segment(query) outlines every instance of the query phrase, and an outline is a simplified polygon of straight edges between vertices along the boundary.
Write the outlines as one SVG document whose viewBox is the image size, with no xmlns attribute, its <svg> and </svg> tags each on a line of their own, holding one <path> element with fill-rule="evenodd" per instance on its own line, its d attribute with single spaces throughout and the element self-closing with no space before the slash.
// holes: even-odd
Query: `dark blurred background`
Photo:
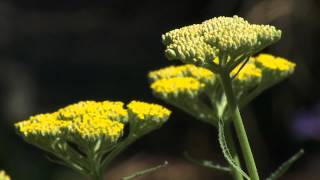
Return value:
<svg viewBox="0 0 320 180">
<path fill-rule="evenodd" d="M 161 163 L 166 159 L 170 163 L 168 167 L 141 179 L 182 180 L 231 179 L 223 173 L 198 167 L 187 162 L 182 158 L 181 153 L 186 150 L 198 158 L 213 160 L 218 163 L 225 164 L 218 145 L 217 134 L 215 129 L 193 119 L 181 111 L 154 98 L 149 88 L 146 76 L 149 71 L 179 62 L 170 62 L 163 55 L 164 48 L 161 42 L 161 34 L 178 27 L 195 23 L 217 16 L 231 16 L 236 14 L 246 18 L 251 22 L 275 25 L 283 31 L 283 38 L 275 45 L 263 51 L 285 57 L 297 63 L 296 73 L 282 83 L 265 92 L 251 103 L 243 112 L 247 129 L 260 173 L 265 178 L 280 164 L 301 148 L 306 149 L 306 155 L 282 178 L 289 180 L 309 179 L 314 180 L 320 179 L 320 63 L 319 59 L 320 39 L 320 1 L 316 0 L 190 0 L 180 1 L 166 0 L 158 1 L 90 0 L 45 1 L 35 0 L 0 0 L 0 154 L 0 169 L 5 169 L 11 176 L 13 180 L 58 180 L 85 179 L 70 170 L 49 162 L 45 153 L 26 143 L 15 134 L 13 124 L 34 114 L 53 111 L 62 106 L 82 100 L 120 100 L 126 102 L 136 99 L 159 103 L 167 106 L 174 111 L 171 119 L 164 127 L 144 137 L 134 144 L 115 160 L 111 168 L 105 175 L 106 179 L 118 179 L 133 172 Z"/>
</svg>

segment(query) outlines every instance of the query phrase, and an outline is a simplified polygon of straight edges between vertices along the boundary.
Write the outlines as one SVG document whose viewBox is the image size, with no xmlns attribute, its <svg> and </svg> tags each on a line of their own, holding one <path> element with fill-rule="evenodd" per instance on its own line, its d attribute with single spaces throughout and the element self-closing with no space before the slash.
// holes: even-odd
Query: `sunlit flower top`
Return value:
<svg viewBox="0 0 320 180">
<path fill-rule="evenodd" d="M 58 136 L 62 135 L 65 131 L 71 124 L 73 122 L 69 121 L 60 120 L 56 117 L 58 117 L 58 113 L 54 112 L 54 113 L 39 114 L 34 116 L 31 116 L 28 120 L 17 123 L 15 125 L 18 129 L 18 131 L 24 135 L 26 137 L 35 135 L 48 136 Z"/>
<path fill-rule="evenodd" d="M 140 101 L 131 101 L 127 106 L 129 111 L 131 112 L 133 116 L 142 121 L 158 121 L 162 122 L 166 120 L 167 120 L 171 113 L 171 111 L 164 107 L 156 104 L 142 102 Z"/>
<path fill-rule="evenodd" d="M 74 141 L 80 140 L 85 142 L 89 142 L 101 140 L 105 142 L 112 143 L 116 142 L 122 136 L 125 124 L 131 121 L 128 116 L 128 110 L 137 116 L 137 119 L 147 121 L 161 121 L 159 125 L 168 119 L 170 112 L 169 110 L 159 105 L 142 102 L 133 101 L 127 105 L 128 109 L 129 110 L 123 108 L 124 103 L 120 102 L 106 101 L 101 102 L 91 101 L 80 101 L 80 102 L 64 107 L 53 113 L 41 114 L 35 116 L 31 116 L 28 120 L 22 121 L 15 124 L 17 130 L 26 140 L 31 141 L 37 140 L 48 141 L 56 139 L 56 138 Z M 141 126 L 143 124 L 141 120 Z"/>
<path fill-rule="evenodd" d="M 95 171 L 103 166 L 104 160 L 114 156 L 107 156 L 111 153 L 119 146 L 121 142 L 131 142 L 155 129 L 160 128 L 162 124 L 166 122 L 171 112 L 167 109 L 159 105 L 155 104 L 136 101 L 132 101 L 124 108 L 124 103 L 117 101 L 104 101 L 100 102 L 92 101 L 81 101 L 59 109 L 56 112 L 36 115 L 24 121 L 19 122 L 15 124 L 17 132 L 23 137 L 25 141 L 53 154 L 59 158 L 59 162 L 68 166 L 84 174 L 90 175 Z M 95 165 L 89 164 L 94 160 Z M 127 124 L 129 128 L 124 128 Z M 123 131 L 128 130 L 128 133 Z"/>
<path fill-rule="evenodd" d="M 162 79 L 158 80 L 151 84 L 151 88 L 155 93 L 166 97 L 171 95 L 175 97 L 179 96 L 177 95 L 185 94 L 192 97 L 198 94 L 204 86 L 204 84 L 199 82 L 197 79 L 190 77 L 175 77 L 167 79 Z"/>
<path fill-rule="evenodd" d="M 149 77 L 152 83 L 150 87 L 154 93 L 162 98 L 166 99 L 174 97 L 174 98 L 179 97 L 178 98 L 187 96 L 193 98 L 208 88 L 218 85 L 220 83 L 216 79 L 217 76 L 211 71 L 207 69 L 193 65 L 187 64 L 189 65 L 171 66 L 150 72 Z M 243 63 L 241 63 L 232 70 L 230 74 L 231 77 L 235 76 L 233 83 L 234 88 L 240 91 L 251 88 L 260 84 L 262 80 L 264 81 L 275 82 L 288 76 L 294 71 L 295 64 L 283 58 L 274 56 L 269 54 L 260 54 L 256 57 L 250 57 L 248 62 L 242 67 Z"/>
<path fill-rule="evenodd" d="M 26 138 L 42 137 L 46 138 L 51 137 L 57 137 L 69 139 L 75 138 L 85 140 L 96 140 L 100 138 L 114 143 L 122 134 L 124 124 L 116 120 L 122 120 L 127 119 L 127 111 L 122 108 L 123 103 L 106 101 L 102 102 L 88 101 L 81 101 L 81 102 L 74 104 L 68 106 L 60 109 L 56 112 L 31 116 L 28 120 L 16 123 L 15 125 L 19 133 L 20 133 Z"/>
<path fill-rule="evenodd" d="M 198 67 L 194 65 L 190 64 L 186 64 L 188 65 L 175 66 L 171 66 L 154 71 L 151 71 L 148 75 L 149 78 L 153 81 L 155 81 L 161 79 L 167 79 L 175 77 L 192 77 L 202 82 L 212 82 L 214 78 L 214 74 L 209 70 L 204 68 Z"/>
<path fill-rule="evenodd" d="M 294 69 L 296 65 L 295 63 L 291 62 L 284 58 L 280 57 L 276 57 L 270 54 L 259 54 L 258 56 L 254 58 L 255 63 L 261 66 L 263 70 L 264 69 L 268 69 L 273 71 L 292 72 Z"/>
<path fill-rule="evenodd" d="M 128 121 L 127 112 L 124 108 L 123 109 L 124 104 L 123 102 L 115 101 L 116 102 L 110 101 L 97 102 L 93 101 L 83 101 L 78 103 L 67 106 L 58 110 L 59 114 L 59 119 L 65 120 L 72 119 L 83 116 L 83 115 L 94 116 L 99 117 L 103 119 L 107 119 L 116 120 L 124 123 Z"/>
<path fill-rule="evenodd" d="M 2 169 L 0 172 L 0 180 L 10 180 L 10 178 Z"/>
<path fill-rule="evenodd" d="M 165 54 L 170 59 L 179 59 L 185 63 L 190 63 L 203 66 L 213 63 L 215 57 L 222 59 L 228 63 L 233 63 L 238 56 L 243 55 L 249 56 L 269 45 L 279 40 L 281 36 L 281 31 L 270 25 L 261 25 L 251 24 L 242 18 L 237 16 L 231 17 L 219 17 L 208 20 L 198 24 L 182 27 L 183 28 L 173 30 L 163 35 L 162 38 L 163 42 L 166 47 Z"/>
<path fill-rule="evenodd" d="M 240 71 L 237 75 L 236 74 L 239 70 L 241 68 L 241 64 L 236 67 L 231 73 L 231 76 L 235 75 L 236 75 L 236 77 L 235 79 L 241 81 L 247 81 L 252 78 L 260 78 L 262 75 L 262 73 L 260 69 L 256 67 L 256 65 L 251 63 L 250 64 L 246 64 Z"/>
<path fill-rule="evenodd" d="M 78 136 L 82 139 L 87 141 L 94 140 L 101 138 L 106 139 L 112 142 L 116 142 L 118 139 L 122 134 L 124 126 L 124 124 L 119 122 L 104 118 L 100 118 L 99 116 L 92 116 L 88 114 L 86 114 L 80 117 L 76 117 L 73 121 L 72 125 L 70 126 L 69 133 L 74 136 Z"/>
</svg>

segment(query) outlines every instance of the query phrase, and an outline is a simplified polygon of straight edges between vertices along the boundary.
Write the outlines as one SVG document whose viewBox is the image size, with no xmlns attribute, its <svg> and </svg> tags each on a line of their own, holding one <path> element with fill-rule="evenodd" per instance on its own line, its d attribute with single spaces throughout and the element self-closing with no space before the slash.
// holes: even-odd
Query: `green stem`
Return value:
<svg viewBox="0 0 320 180">
<path fill-rule="evenodd" d="M 237 153 L 234 141 L 232 136 L 231 129 L 231 124 L 229 124 L 225 126 L 225 133 L 226 141 L 227 141 L 230 152 L 237 166 L 241 167 L 240 161 Z M 232 168 L 232 172 L 231 173 L 234 179 L 237 180 L 243 180 L 243 177 L 236 169 Z"/>
<path fill-rule="evenodd" d="M 225 72 L 220 72 L 221 81 L 225 92 L 230 110 L 238 139 L 239 140 L 242 151 L 243 156 L 251 179 L 254 180 L 259 180 L 259 176 L 258 173 L 253 156 L 248 138 L 245 129 L 239 109 L 237 103 L 232 87 L 231 80 L 229 74 Z"/>
<path fill-rule="evenodd" d="M 103 180 L 103 177 L 101 172 L 99 171 L 98 173 L 98 171 L 94 173 L 92 177 L 92 180 Z"/>
<path fill-rule="evenodd" d="M 102 165 L 107 167 L 116 156 L 117 156 L 131 144 L 136 140 L 136 139 L 138 139 L 133 136 L 130 136 L 128 137 L 117 145 L 117 146 L 114 150 L 110 152 L 104 160 L 102 164 Z"/>
<path fill-rule="evenodd" d="M 92 180 L 103 180 L 103 177 L 101 169 L 101 161 L 99 157 L 98 159 L 94 152 L 90 151 L 88 153 L 88 160 L 90 164 L 91 173 L 90 171 L 90 173 Z"/>
</svg>

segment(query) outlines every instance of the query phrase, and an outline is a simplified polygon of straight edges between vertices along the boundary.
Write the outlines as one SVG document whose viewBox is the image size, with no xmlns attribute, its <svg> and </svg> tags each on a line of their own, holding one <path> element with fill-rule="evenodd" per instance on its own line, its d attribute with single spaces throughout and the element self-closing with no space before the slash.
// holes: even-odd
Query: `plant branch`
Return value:
<svg viewBox="0 0 320 180">
<path fill-rule="evenodd" d="M 140 171 L 137 172 L 129 176 L 123 177 L 122 180 L 130 180 L 138 177 L 143 176 L 147 174 L 151 173 L 161 168 L 163 168 L 167 166 L 168 164 L 168 163 L 166 160 L 164 163 L 154 167 L 150 168 Z"/>
<path fill-rule="evenodd" d="M 230 78 L 229 73 L 225 72 L 221 72 L 220 74 L 221 82 L 225 92 L 230 110 L 238 139 L 239 140 L 242 151 L 248 171 L 251 179 L 254 180 L 259 180 L 258 172 L 255 163 L 253 156 L 248 138 L 245 129 L 239 109 L 237 103 L 232 87 Z"/>
</svg>

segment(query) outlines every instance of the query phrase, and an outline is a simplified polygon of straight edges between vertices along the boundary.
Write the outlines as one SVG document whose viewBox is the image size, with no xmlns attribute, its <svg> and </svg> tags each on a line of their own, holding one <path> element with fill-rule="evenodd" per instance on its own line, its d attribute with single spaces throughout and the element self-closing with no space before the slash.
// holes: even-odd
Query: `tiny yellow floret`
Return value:
<svg viewBox="0 0 320 180">
<path fill-rule="evenodd" d="M 73 134 L 78 135 L 83 139 L 85 140 L 89 140 L 93 139 L 94 140 L 103 137 L 108 140 L 112 142 L 115 142 L 122 134 L 124 126 L 125 125 L 119 122 L 107 119 L 101 118 L 98 116 L 91 116 L 88 114 L 84 114 L 81 118 L 79 117 L 74 120 L 70 129 L 71 133 L 75 133 Z"/>
<path fill-rule="evenodd" d="M 215 57 L 224 58 L 227 62 L 232 64 L 235 58 L 247 52 L 255 53 L 260 50 L 279 40 L 281 36 L 281 31 L 270 25 L 263 25 L 251 24 L 243 18 L 237 16 L 229 17 L 225 17 L 218 17 L 205 21 L 200 24 L 195 24 L 170 31 L 162 35 L 163 43 L 166 47 L 165 53 L 168 59 L 178 59 L 185 63 L 189 63 L 207 67 L 212 64 Z"/>
<path fill-rule="evenodd" d="M 287 59 L 279 57 L 276 57 L 270 54 L 259 54 L 256 58 L 255 56 L 255 61 L 256 63 L 261 65 L 265 68 L 272 70 L 280 71 L 284 72 L 291 71 L 295 68 L 296 64 L 287 60 Z"/>
<path fill-rule="evenodd" d="M 240 71 L 236 77 L 234 78 L 237 80 L 242 81 L 246 81 L 253 78 L 260 78 L 262 75 L 262 73 L 260 69 L 258 68 L 253 64 L 246 64 Z M 240 63 L 231 73 L 231 75 L 235 75 L 239 70 L 241 66 L 241 64 Z"/>
<path fill-rule="evenodd" d="M 159 93 L 168 94 L 187 93 L 196 93 L 204 87 L 204 84 L 199 82 L 197 79 L 189 77 L 174 77 L 176 78 L 165 79 L 161 79 L 151 84 L 151 88 L 154 92 Z"/>
<path fill-rule="evenodd" d="M 82 101 L 75 104 L 70 105 L 66 107 L 62 108 L 58 111 L 61 119 L 72 119 L 83 115 L 98 116 L 107 119 L 116 120 L 122 122 L 126 122 L 127 120 L 127 112 L 123 107 L 124 103 L 117 101 L 116 102 L 110 101 L 97 102 L 95 101 Z"/>
<path fill-rule="evenodd" d="M 208 82 L 213 81 L 214 75 L 210 70 L 190 64 L 186 64 L 188 65 L 175 66 L 171 66 L 154 71 L 150 72 L 149 74 L 149 78 L 153 81 L 159 80 L 162 79 L 167 79 L 177 77 L 192 77 L 196 79 L 201 81 Z"/>
<path fill-rule="evenodd" d="M 108 141 L 115 142 L 122 134 L 124 126 L 122 122 L 127 121 L 128 115 L 127 111 L 123 107 L 123 103 L 119 102 L 103 101 L 104 102 L 86 101 L 81 101 L 79 102 L 60 109 L 56 112 L 31 116 L 28 120 L 16 123 L 15 125 L 19 133 L 23 136 L 28 138 L 29 136 L 36 137 L 27 139 L 32 141 L 36 139 L 40 140 L 44 140 L 50 137 L 70 139 L 78 138 L 79 137 L 85 141 L 90 140 L 94 141 L 102 138 Z"/>
<path fill-rule="evenodd" d="M 36 135 L 47 136 L 45 135 L 57 136 L 61 135 L 63 129 L 67 128 L 71 123 L 70 121 L 59 120 L 57 119 L 58 113 L 50 113 L 52 114 L 46 113 L 48 114 L 40 114 L 35 116 L 31 116 L 29 120 L 22 121 L 15 124 L 16 127 L 20 133 L 27 137 L 30 135 Z"/>
<path fill-rule="evenodd" d="M 167 120 L 171 113 L 171 111 L 164 107 L 157 104 L 149 103 L 138 101 L 131 101 L 127 106 L 130 111 L 140 120 L 158 120 L 162 121 Z"/>
</svg>

